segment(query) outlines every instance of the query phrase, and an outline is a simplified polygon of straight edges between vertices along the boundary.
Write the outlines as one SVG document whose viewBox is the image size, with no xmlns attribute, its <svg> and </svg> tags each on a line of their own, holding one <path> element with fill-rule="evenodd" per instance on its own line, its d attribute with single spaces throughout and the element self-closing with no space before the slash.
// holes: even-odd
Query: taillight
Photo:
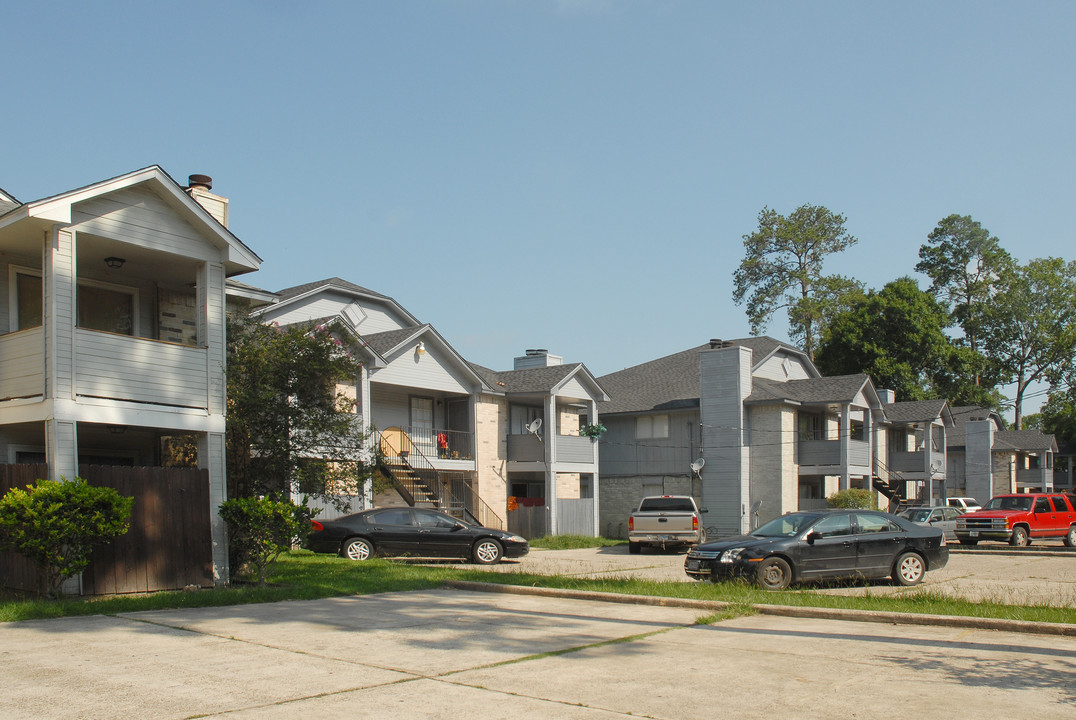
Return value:
<svg viewBox="0 0 1076 720">
<path fill-rule="evenodd" d="M 324 530 L 324 526 L 319 522 L 315 520 L 311 520 L 312 531 L 316 532 L 320 532 Z"/>
<path fill-rule="evenodd" d="M 693 531 L 697 531 L 699 528 L 699 520 L 698 516 L 693 516 L 692 521 L 692 527 Z"/>
<path fill-rule="evenodd" d="M 632 531 L 634 528 L 634 519 L 633 517 L 629 517 L 628 525 L 629 527 L 629 531 Z"/>
</svg>

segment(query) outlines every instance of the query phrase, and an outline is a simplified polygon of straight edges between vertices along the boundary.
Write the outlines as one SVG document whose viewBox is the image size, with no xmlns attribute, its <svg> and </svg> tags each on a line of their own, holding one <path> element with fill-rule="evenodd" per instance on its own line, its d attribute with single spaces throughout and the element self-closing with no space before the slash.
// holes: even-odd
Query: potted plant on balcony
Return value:
<svg viewBox="0 0 1076 720">
<path fill-rule="evenodd" d="M 595 440 L 599 439 L 601 436 L 607 429 L 603 424 L 591 424 L 587 423 L 580 427 L 579 434 L 583 437 L 589 437 Z"/>
</svg>

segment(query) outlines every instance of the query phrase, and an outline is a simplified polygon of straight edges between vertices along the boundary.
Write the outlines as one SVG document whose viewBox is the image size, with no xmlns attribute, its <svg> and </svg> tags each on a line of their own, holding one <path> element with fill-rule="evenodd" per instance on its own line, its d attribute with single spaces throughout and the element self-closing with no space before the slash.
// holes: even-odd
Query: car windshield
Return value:
<svg viewBox="0 0 1076 720">
<path fill-rule="evenodd" d="M 664 497 L 644 499 L 641 503 L 639 509 L 641 511 L 661 511 L 684 512 L 695 512 L 695 507 L 691 499 L 688 498 Z"/>
<path fill-rule="evenodd" d="M 754 530 L 750 535 L 757 537 L 794 537 L 820 516 L 813 514 L 790 514 L 775 519 Z"/>
<path fill-rule="evenodd" d="M 989 510 L 1010 510 L 1029 511 L 1032 506 L 1032 497 L 1020 497 L 1004 496 L 991 499 L 984 509 Z"/>
<path fill-rule="evenodd" d="M 925 522 L 929 519 L 931 511 L 928 509 L 910 509 L 899 513 L 899 517 L 903 517 L 915 522 Z"/>
</svg>

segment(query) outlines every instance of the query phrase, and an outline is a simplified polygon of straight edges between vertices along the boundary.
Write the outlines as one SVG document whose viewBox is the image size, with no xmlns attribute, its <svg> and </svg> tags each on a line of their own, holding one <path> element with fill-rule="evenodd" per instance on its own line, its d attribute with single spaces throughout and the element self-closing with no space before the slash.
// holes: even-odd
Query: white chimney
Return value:
<svg viewBox="0 0 1076 720">
<path fill-rule="evenodd" d="M 189 186 L 187 190 L 188 194 L 205 209 L 212 216 L 225 227 L 228 227 L 229 202 L 227 198 L 212 193 L 212 178 L 207 175 L 195 174 L 188 177 Z"/>
</svg>

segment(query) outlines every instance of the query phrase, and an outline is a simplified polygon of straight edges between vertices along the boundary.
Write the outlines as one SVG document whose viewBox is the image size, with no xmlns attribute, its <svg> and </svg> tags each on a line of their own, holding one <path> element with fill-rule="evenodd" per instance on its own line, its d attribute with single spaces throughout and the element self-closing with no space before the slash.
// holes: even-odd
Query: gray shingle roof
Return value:
<svg viewBox="0 0 1076 720">
<path fill-rule="evenodd" d="M 846 403 L 852 401 L 869 381 L 868 375 L 860 373 L 852 375 L 793 380 L 781 382 L 759 378 L 753 379 L 753 391 L 745 402 L 752 403 L 786 400 L 809 404 L 830 403 Z"/>
<path fill-rule="evenodd" d="M 578 367 L 582 364 L 576 363 L 508 371 L 495 371 L 476 364 L 470 363 L 475 372 L 491 387 L 500 389 L 508 393 L 547 393 Z"/>
<path fill-rule="evenodd" d="M 349 282 L 337 277 L 322 280 L 295 286 L 277 291 L 283 301 L 323 287 L 330 287 L 348 292 L 364 294 L 386 299 L 392 299 L 387 296 Z"/>
<path fill-rule="evenodd" d="M 1025 430 L 1000 430 L 995 434 L 994 449 L 1009 449 L 1021 451 L 1037 451 L 1056 450 L 1057 446 L 1055 438 L 1052 434 L 1046 434 L 1036 429 L 1027 429 Z"/>
<path fill-rule="evenodd" d="M 946 405 L 946 400 L 925 400 L 923 401 L 909 401 L 887 404 L 883 406 L 886 418 L 891 421 L 901 423 L 930 422 L 940 417 Z"/>
<path fill-rule="evenodd" d="M 994 413 L 988 409 L 977 406 L 959 406 L 950 409 L 954 420 L 954 427 L 948 429 L 946 433 L 946 443 L 949 448 L 965 447 L 966 443 L 966 423 L 974 418 L 981 419 L 990 418 Z"/>
<path fill-rule="evenodd" d="M 697 407 L 699 403 L 699 352 L 710 345 L 702 345 L 697 347 L 603 376 L 597 379 L 611 399 L 598 405 L 600 414 Z"/>
<path fill-rule="evenodd" d="M 383 355 L 394 348 L 409 337 L 413 336 L 423 328 L 421 327 L 411 327 L 402 329 L 362 335 L 362 338 L 370 348 L 379 354 Z"/>
</svg>

